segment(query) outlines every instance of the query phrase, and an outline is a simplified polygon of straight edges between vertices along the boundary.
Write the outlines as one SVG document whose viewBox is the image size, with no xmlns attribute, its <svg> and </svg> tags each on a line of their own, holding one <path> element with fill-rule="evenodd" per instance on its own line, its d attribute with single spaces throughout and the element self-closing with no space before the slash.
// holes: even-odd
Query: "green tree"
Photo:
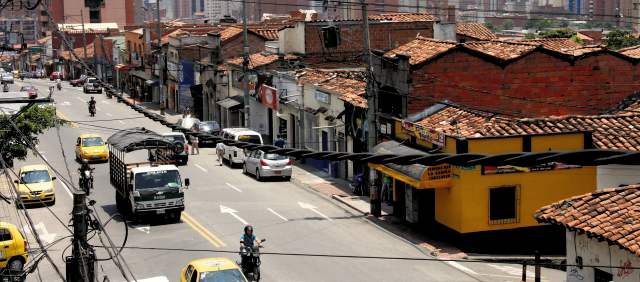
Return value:
<svg viewBox="0 0 640 282">
<path fill-rule="evenodd" d="M 514 25 L 513 21 L 511 19 L 507 19 L 503 21 L 502 25 L 502 29 L 505 30 L 509 30 L 513 29 Z"/>
<path fill-rule="evenodd" d="M 34 144 L 39 143 L 38 135 L 44 133 L 47 129 L 64 124 L 64 121 L 58 118 L 56 114 L 56 110 L 54 106 L 36 106 L 30 108 L 19 116 L 13 121 L 21 133 L 18 133 L 9 120 L 11 115 L 0 114 L 0 139 L 0 152 L 6 157 L 8 153 L 12 158 L 25 159 L 29 150 L 29 143 L 25 141 L 25 138 L 29 140 Z"/>
<path fill-rule="evenodd" d="M 576 32 L 570 29 L 556 29 L 554 30 L 550 30 L 542 31 L 538 33 L 538 37 L 543 38 L 570 38 L 576 34 Z"/>
<path fill-rule="evenodd" d="M 487 22 L 483 25 L 489 29 L 493 31 L 495 31 L 495 27 L 496 28 L 492 23 L 488 22 Z"/>
<path fill-rule="evenodd" d="M 640 45 L 640 40 L 632 35 L 631 32 L 616 29 L 609 32 L 606 36 L 604 41 L 608 48 L 615 50 L 632 46 Z"/>
<path fill-rule="evenodd" d="M 525 35 L 525 39 L 529 40 L 536 39 L 537 37 L 535 33 L 528 33 L 526 34 Z"/>
</svg>

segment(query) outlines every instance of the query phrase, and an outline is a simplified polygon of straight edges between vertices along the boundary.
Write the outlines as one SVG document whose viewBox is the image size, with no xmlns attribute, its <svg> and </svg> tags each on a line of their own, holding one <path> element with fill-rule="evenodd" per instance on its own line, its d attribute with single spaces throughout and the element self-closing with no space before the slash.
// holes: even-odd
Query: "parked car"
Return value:
<svg viewBox="0 0 640 282">
<path fill-rule="evenodd" d="M 194 129 L 199 132 L 200 132 L 213 135 L 219 135 L 220 131 L 220 127 L 217 121 L 203 121 L 194 125 Z M 203 146 L 215 145 L 215 141 L 213 139 L 199 138 L 199 143 L 202 147 Z"/>
<path fill-rule="evenodd" d="M 14 82 L 14 76 L 10 73 L 4 73 L 3 75 L 2 73 L 1 81 L 6 84 L 13 84 Z"/>
<path fill-rule="evenodd" d="M 279 155 L 280 154 L 267 153 L 261 150 L 254 150 L 248 154 L 244 162 L 243 171 L 246 174 L 253 174 L 259 182 L 260 181 L 267 177 L 281 177 L 286 180 L 290 180 L 292 173 L 292 166 L 293 161 L 287 156 Z"/>
<path fill-rule="evenodd" d="M 99 84 L 97 78 L 92 77 L 88 77 L 86 80 L 86 81 L 83 86 L 83 92 L 86 93 L 90 93 L 92 92 L 101 94 L 102 92 L 102 88 Z"/>
<path fill-rule="evenodd" d="M 62 74 L 59 72 L 55 71 L 51 73 L 49 77 L 50 80 L 53 81 L 57 79 L 62 79 Z"/>
<path fill-rule="evenodd" d="M 189 116 L 186 117 L 178 120 L 177 124 L 183 129 L 189 130 L 193 129 L 194 126 L 200 122 L 200 120 L 196 118 Z"/>
<path fill-rule="evenodd" d="M 184 149 L 177 152 L 176 151 L 173 155 L 175 161 L 180 164 L 185 165 L 188 163 L 189 151 L 189 146 L 185 135 L 181 132 L 169 132 L 161 134 L 162 135 L 169 138 L 174 140 L 177 144 L 176 148 L 177 147 L 181 147 Z"/>
<path fill-rule="evenodd" d="M 5 222 L 0 222 L 0 249 L 2 249 L 2 260 L 0 260 L 0 269 L 8 269 L 17 273 L 23 271 L 24 266 L 27 262 L 29 257 L 28 252 L 29 247 L 28 243 L 18 227 L 13 224 Z"/>
<path fill-rule="evenodd" d="M 27 92 L 28 94 L 29 99 L 33 99 L 37 98 L 38 94 L 38 91 L 36 87 L 32 85 L 23 85 L 20 89 L 21 92 Z"/>
<path fill-rule="evenodd" d="M 87 77 L 88 76 L 82 75 L 81 74 L 80 78 L 71 80 L 70 82 L 71 86 L 77 87 L 78 86 L 83 86 L 85 84 Z"/>
<path fill-rule="evenodd" d="M 246 128 L 226 128 L 222 130 L 222 138 L 227 139 L 238 141 L 242 141 L 257 144 L 263 144 L 263 140 L 261 135 L 257 132 Z M 234 146 L 223 145 L 223 158 L 229 161 L 230 165 L 237 164 L 243 164 L 245 160 L 245 152 L 244 150 Z"/>
</svg>

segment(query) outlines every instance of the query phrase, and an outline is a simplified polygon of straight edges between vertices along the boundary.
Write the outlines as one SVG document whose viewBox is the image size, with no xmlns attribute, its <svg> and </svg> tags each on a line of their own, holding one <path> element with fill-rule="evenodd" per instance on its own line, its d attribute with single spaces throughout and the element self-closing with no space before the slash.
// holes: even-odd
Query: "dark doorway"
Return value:
<svg viewBox="0 0 640 282">
<path fill-rule="evenodd" d="M 291 128 L 291 142 L 290 147 L 295 148 L 299 147 L 298 146 L 297 144 L 296 127 L 297 127 L 296 116 L 292 114 L 290 114 Z"/>
</svg>

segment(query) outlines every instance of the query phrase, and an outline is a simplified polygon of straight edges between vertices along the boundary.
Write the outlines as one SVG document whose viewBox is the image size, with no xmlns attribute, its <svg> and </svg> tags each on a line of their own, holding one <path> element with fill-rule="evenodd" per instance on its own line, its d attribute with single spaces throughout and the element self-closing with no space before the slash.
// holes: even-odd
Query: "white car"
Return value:
<svg viewBox="0 0 640 282">
<path fill-rule="evenodd" d="M 286 180 L 290 180 L 292 173 L 292 161 L 289 157 L 277 154 L 267 153 L 261 150 L 254 150 L 247 155 L 243 168 L 243 172 L 246 174 L 253 174 L 256 178 L 256 180 L 260 181 L 267 177 L 281 177 Z"/>
<path fill-rule="evenodd" d="M 222 130 L 221 135 L 223 139 L 229 139 L 237 141 L 242 141 L 257 144 L 263 144 L 263 140 L 261 135 L 257 132 L 246 128 L 227 128 Z M 239 164 L 243 164 L 245 160 L 245 152 L 244 150 L 234 146 L 229 146 L 222 144 L 223 152 L 223 158 L 229 161 L 230 165 Z"/>
<path fill-rule="evenodd" d="M 12 84 L 14 83 L 14 78 L 13 74 L 9 73 L 3 73 L 1 77 L 1 80 L 3 83 Z"/>
<path fill-rule="evenodd" d="M 89 93 L 93 92 L 101 94 L 102 92 L 102 88 L 98 82 L 97 78 L 92 77 L 88 77 L 90 78 L 87 78 L 86 82 L 83 86 L 83 92 L 85 93 Z"/>
</svg>

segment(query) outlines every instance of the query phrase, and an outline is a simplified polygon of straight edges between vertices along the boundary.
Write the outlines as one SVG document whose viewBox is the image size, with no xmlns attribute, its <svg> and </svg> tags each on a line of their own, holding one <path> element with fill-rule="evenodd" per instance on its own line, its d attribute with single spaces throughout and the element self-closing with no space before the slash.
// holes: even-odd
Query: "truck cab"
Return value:
<svg viewBox="0 0 640 282">
<path fill-rule="evenodd" d="M 183 184 L 178 168 L 174 165 L 155 165 L 150 166 L 131 167 L 128 173 L 130 194 L 129 200 L 131 209 L 134 214 L 162 214 L 173 215 L 174 220 L 179 221 L 181 212 L 184 210 L 184 190 L 189 185 L 189 180 L 186 178 Z"/>
</svg>

